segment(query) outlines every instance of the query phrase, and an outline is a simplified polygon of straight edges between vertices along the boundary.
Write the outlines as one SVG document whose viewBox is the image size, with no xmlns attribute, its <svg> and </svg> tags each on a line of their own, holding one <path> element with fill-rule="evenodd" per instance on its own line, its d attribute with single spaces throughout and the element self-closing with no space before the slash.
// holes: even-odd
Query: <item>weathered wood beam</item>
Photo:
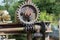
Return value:
<svg viewBox="0 0 60 40">
<path fill-rule="evenodd" d="M 16 23 L 12 23 L 10 24 L 0 24 L 0 28 L 11 28 L 20 27 L 24 27 L 24 25 L 22 24 Z"/>
<path fill-rule="evenodd" d="M 23 25 L 19 24 L 0 24 L 0 32 L 6 32 L 13 31 L 11 32 L 16 31 L 20 31 L 24 30 L 25 27 Z M 36 24 L 40 24 L 42 22 L 36 22 Z M 50 22 L 46 22 L 44 23 L 48 23 Z M 1 29 L 1 27 L 2 27 L 2 28 Z"/>
<path fill-rule="evenodd" d="M 25 25 L 18 23 L 13 23 L 9 24 L 0 24 L 0 28 L 11 28 L 20 27 L 24 27 Z M 42 22 L 40 21 L 38 22 L 34 23 L 36 24 L 40 24 Z M 49 23 L 51 21 L 44 21 L 44 23 Z"/>
<path fill-rule="evenodd" d="M 0 32 L 7 32 L 12 31 L 10 32 L 17 31 L 23 31 L 24 29 L 24 27 L 19 27 L 21 28 L 2 28 L 1 27 Z"/>
<path fill-rule="evenodd" d="M 19 35 L 21 33 L 0 33 L 0 35 Z"/>
<path fill-rule="evenodd" d="M 24 33 L 7 33 L 1 32 L 0 35 L 19 35 Z"/>
</svg>

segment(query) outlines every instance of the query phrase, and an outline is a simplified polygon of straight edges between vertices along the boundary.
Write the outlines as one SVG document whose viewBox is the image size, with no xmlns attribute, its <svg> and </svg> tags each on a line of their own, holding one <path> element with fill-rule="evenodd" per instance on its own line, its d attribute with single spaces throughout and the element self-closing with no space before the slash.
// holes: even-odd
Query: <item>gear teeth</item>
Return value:
<svg viewBox="0 0 60 40">
<path fill-rule="evenodd" d="M 19 18 L 19 16 L 16 17 Z"/>
<path fill-rule="evenodd" d="M 24 1 L 23 4 L 25 4 Z"/>
<path fill-rule="evenodd" d="M 16 15 L 18 13 L 16 9 Z"/>
<path fill-rule="evenodd" d="M 38 9 L 38 6 L 35 5 L 37 9 Z"/>
<path fill-rule="evenodd" d="M 20 20 L 18 14 L 17 16 L 18 20 Z"/>
<path fill-rule="evenodd" d="M 19 16 L 18 12 L 17 15 L 18 16 Z"/>
<path fill-rule="evenodd" d="M 21 7 L 23 4 L 20 4 Z"/>
<path fill-rule="evenodd" d="M 24 4 L 20 4 L 20 8 L 22 5 Z"/>
<path fill-rule="evenodd" d="M 40 11 L 38 7 L 38 14 L 40 14 Z"/>
<path fill-rule="evenodd" d="M 39 13 L 40 13 L 39 9 L 38 12 Z"/>
<path fill-rule="evenodd" d="M 19 17 L 18 13 L 17 12 L 17 17 Z"/>
<path fill-rule="evenodd" d="M 40 11 L 38 11 L 38 15 L 40 15 Z"/>
<path fill-rule="evenodd" d="M 36 8 L 36 4 L 33 3 L 33 4 Z"/>
<path fill-rule="evenodd" d="M 20 8 L 20 6 L 16 6 L 19 8 Z"/>
<path fill-rule="evenodd" d="M 30 3 L 30 5 L 35 5 L 32 3 Z"/>
<path fill-rule="evenodd" d="M 38 13 L 40 13 L 39 7 L 38 9 L 37 7 Z"/>
<path fill-rule="evenodd" d="M 19 18 L 18 16 L 18 20 L 21 20 Z"/>
<path fill-rule="evenodd" d="M 37 14 L 40 15 L 40 13 Z"/>
<path fill-rule="evenodd" d="M 39 13 L 40 13 L 39 9 L 38 12 Z"/>
<path fill-rule="evenodd" d="M 19 13 L 19 10 L 16 12 Z"/>
<path fill-rule="evenodd" d="M 19 9 L 18 7 L 16 11 L 19 11 Z"/>
<path fill-rule="evenodd" d="M 18 12 L 19 11 L 15 12 L 18 13 Z"/>
<path fill-rule="evenodd" d="M 27 4 L 27 2 L 24 3 Z"/>
<path fill-rule="evenodd" d="M 36 6 L 37 5 L 31 2 L 27 3 L 28 2 L 23 2 L 25 3 L 20 4 L 20 7 L 19 5 L 17 11 L 16 9 L 17 19 L 21 22 L 20 16 L 21 8 L 26 5 L 30 5 L 34 7 L 36 9 L 37 13 L 37 17 L 39 17 L 40 13 L 39 8 Z"/>
<path fill-rule="evenodd" d="M 25 3 L 26 5 L 26 2 Z"/>
<path fill-rule="evenodd" d="M 34 7 L 35 6 L 37 5 L 33 3 Z"/>
</svg>

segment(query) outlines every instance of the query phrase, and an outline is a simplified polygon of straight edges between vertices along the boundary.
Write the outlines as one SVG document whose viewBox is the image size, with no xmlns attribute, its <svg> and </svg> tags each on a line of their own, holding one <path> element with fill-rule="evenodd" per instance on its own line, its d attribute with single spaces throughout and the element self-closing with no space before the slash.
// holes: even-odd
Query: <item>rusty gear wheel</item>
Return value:
<svg viewBox="0 0 60 40">
<path fill-rule="evenodd" d="M 37 21 L 38 16 L 40 11 L 39 10 L 37 7 L 38 6 L 34 6 L 36 5 L 30 2 L 31 3 L 24 2 L 26 3 L 24 3 L 20 6 L 19 7 L 17 10 L 17 14 L 16 12 L 17 16 L 17 17 L 21 23 L 28 24 L 32 24 Z M 24 14 L 25 14 L 27 10 L 28 13 L 30 13 L 32 14 L 28 17 L 30 18 L 25 18 Z M 30 19 L 29 20 L 29 21 L 26 20 Z"/>
</svg>

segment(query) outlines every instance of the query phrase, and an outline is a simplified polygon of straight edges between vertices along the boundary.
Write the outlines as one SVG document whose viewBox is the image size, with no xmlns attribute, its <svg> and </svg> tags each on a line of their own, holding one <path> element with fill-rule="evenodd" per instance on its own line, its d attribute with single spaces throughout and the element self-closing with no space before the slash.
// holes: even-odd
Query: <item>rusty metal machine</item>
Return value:
<svg viewBox="0 0 60 40">
<path fill-rule="evenodd" d="M 17 10 L 16 15 L 17 15 L 17 19 L 18 19 L 20 23 L 27 24 L 32 24 L 37 21 L 38 16 L 39 14 L 39 10 L 35 4 L 31 2 L 33 1 L 31 0 L 26 0 L 26 2 L 25 2 L 20 6 L 19 7 Z"/>
<path fill-rule="evenodd" d="M 39 15 L 39 11 L 40 12 L 36 5 L 33 3 L 32 4 L 32 0 L 26 0 L 26 2 L 25 2 L 20 6 L 19 7 L 16 12 L 16 17 L 17 23 L 7 24 L 0 24 L 0 35 L 5 35 L 18 34 L 22 31 L 25 31 L 27 34 L 27 40 L 32 40 L 32 31 L 34 33 L 34 37 L 35 39 L 33 40 L 40 40 L 40 37 L 42 37 L 42 40 L 45 40 L 45 32 L 46 28 L 45 27 L 46 23 L 51 23 L 49 22 L 42 22 L 44 21 L 40 22 L 37 22 L 37 19 Z"/>
</svg>

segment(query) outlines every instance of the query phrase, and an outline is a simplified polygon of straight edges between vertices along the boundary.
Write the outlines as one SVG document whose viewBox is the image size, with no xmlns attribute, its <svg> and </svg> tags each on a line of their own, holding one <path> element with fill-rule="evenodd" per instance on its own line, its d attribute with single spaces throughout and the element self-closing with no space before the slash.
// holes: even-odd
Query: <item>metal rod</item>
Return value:
<svg viewBox="0 0 60 40">
<path fill-rule="evenodd" d="M 45 35 L 47 35 L 47 37 L 45 37 L 45 40 L 50 40 L 49 37 L 49 33 Z"/>
<path fill-rule="evenodd" d="M 36 32 L 40 33 L 40 29 L 39 28 Z M 40 37 L 39 37 L 37 38 L 36 39 L 36 40 L 40 40 Z"/>
<path fill-rule="evenodd" d="M 32 33 L 28 32 L 27 35 L 27 40 L 32 40 Z"/>
<path fill-rule="evenodd" d="M 36 33 L 41 33 L 40 32 L 40 27 L 42 26 L 38 25 L 35 25 Z M 40 37 L 36 37 L 35 36 L 35 40 L 40 40 Z M 35 35 L 37 36 L 39 34 Z"/>
</svg>

